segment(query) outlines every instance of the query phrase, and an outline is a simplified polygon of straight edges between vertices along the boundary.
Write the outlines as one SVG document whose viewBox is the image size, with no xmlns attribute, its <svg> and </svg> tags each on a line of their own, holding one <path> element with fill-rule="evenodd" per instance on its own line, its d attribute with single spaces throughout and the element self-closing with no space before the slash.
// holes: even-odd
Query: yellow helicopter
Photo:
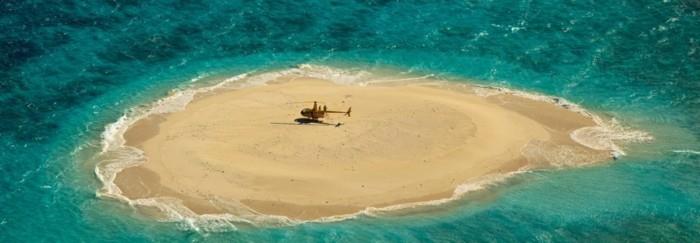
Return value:
<svg viewBox="0 0 700 243">
<path fill-rule="evenodd" d="M 300 114 L 303 116 L 315 121 L 319 121 L 319 119 L 325 118 L 327 113 L 340 113 L 344 114 L 349 117 L 351 116 L 351 107 L 349 107 L 347 111 L 336 111 L 328 110 L 326 106 L 324 105 L 319 107 L 316 101 L 313 102 L 313 107 L 311 108 L 305 108 L 301 110 Z"/>
</svg>

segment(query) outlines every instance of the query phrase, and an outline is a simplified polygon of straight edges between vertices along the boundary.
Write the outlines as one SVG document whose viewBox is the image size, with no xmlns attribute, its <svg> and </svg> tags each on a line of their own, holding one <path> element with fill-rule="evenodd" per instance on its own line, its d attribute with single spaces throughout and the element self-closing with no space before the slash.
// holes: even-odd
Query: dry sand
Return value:
<svg viewBox="0 0 700 243">
<path fill-rule="evenodd" d="M 115 181 L 126 196 L 132 199 L 165 196 L 180 198 L 187 207 L 198 213 L 221 213 L 229 211 L 220 201 L 236 202 L 258 213 L 285 216 L 296 219 L 309 219 L 353 213 L 368 207 L 381 207 L 395 204 L 449 198 L 458 185 L 483 176 L 514 171 L 526 166 L 532 167 L 562 164 L 572 165 L 607 160 L 609 151 L 596 151 L 580 145 L 569 139 L 569 133 L 577 128 L 595 125 L 591 119 L 549 103 L 508 95 L 476 96 L 469 87 L 438 86 L 425 83 L 385 86 L 347 86 L 310 78 L 286 78 L 264 86 L 214 92 L 199 96 L 183 111 L 150 117 L 137 122 L 124 135 L 128 145 L 144 150 L 147 160 L 144 164 L 126 169 L 119 173 Z M 297 125 L 294 120 L 300 117 L 299 110 L 312 104 L 295 102 L 312 100 L 324 101 L 330 110 L 345 110 L 352 105 L 352 118 L 337 114 L 325 120 L 330 123 L 344 122 L 340 127 L 315 124 Z"/>
</svg>

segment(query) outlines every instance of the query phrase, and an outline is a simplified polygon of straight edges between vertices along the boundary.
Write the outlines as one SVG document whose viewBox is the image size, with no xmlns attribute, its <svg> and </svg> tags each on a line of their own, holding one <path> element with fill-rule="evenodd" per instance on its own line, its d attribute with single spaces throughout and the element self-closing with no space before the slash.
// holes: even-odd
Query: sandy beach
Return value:
<svg viewBox="0 0 700 243">
<path fill-rule="evenodd" d="M 449 198 L 458 185 L 485 176 L 515 171 L 525 167 L 547 167 L 588 163 L 609 160 L 610 151 L 590 149 L 573 141 L 569 134 L 577 128 L 597 125 L 589 118 L 550 103 L 504 94 L 485 97 L 476 95 L 471 87 L 418 82 L 398 85 L 339 85 L 326 80 L 298 77 L 285 77 L 262 86 L 231 90 L 221 90 L 197 96 L 183 111 L 148 117 L 137 122 L 124 133 L 126 144 L 143 150 L 147 159 L 142 165 L 125 169 L 117 175 L 115 182 L 125 196 L 133 199 L 166 196 L 182 199 L 185 206 L 199 214 L 233 212 L 232 205 L 237 205 L 255 213 L 284 216 L 295 219 L 310 219 L 354 213 L 368 207 L 381 207 L 404 203 Z M 340 126 L 316 124 L 299 125 L 295 122 L 301 109 L 313 105 L 304 101 L 321 101 L 331 110 L 345 111 L 352 106 L 352 117 L 335 114 L 324 121 Z"/>
</svg>

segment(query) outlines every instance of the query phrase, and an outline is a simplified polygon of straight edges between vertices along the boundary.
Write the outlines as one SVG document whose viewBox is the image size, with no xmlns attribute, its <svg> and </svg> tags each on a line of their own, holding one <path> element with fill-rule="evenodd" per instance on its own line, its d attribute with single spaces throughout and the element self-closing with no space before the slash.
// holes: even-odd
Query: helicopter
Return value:
<svg viewBox="0 0 700 243">
<path fill-rule="evenodd" d="M 336 111 L 328 110 L 326 106 L 324 105 L 319 107 L 316 101 L 313 102 L 313 107 L 311 108 L 305 108 L 301 110 L 300 114 L 303 116 L 315 121 L 319 121 L 319 119 L 327 117 L 326 116 L 326 114 L 331 113 L 340 113 L 344 114 L 349 117 L 351 116 L 351 107 L 346 111 Z"/>
<path fill-rule="evenodd" d="M 325 105 L 321 106 L 318 105 L 319 102 L 313 101 L 313 108 L 306 108 L 302 109 L 300 113 L 303 117 L 293 120 L 297 123 L 272 122 L 270 124 L 279 125 L 306 125 L 310 124 L 323 125 L 331 125 L 337 127 L 344 125 L 341 121 L 334 124 L 325 122 L 321 119 L 326 117 L 328 113 L 340 113 L 344 114 L 349 117 L 351 116 L 351 107 L 346 111 L 336 111 L 328 110 Z M 306 102 L 293 102 L 287 104 L 298 103 L 308 103 Z M 307 102 L 310 103 L 311 101 Z"/>
</svg>

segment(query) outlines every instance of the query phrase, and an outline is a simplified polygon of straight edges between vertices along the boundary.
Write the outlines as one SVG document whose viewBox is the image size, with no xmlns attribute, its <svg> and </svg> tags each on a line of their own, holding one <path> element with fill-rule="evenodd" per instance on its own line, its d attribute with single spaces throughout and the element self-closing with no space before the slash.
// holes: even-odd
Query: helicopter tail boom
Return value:
<svg viewBox="0 0 700 243">
<path fill-rule="evenodd" d="M 344 111 L 330 111 L 324 110 L 325 113 L 342 113 L 349 117 L 351 116 L 351 106 L 347 111 L 343 112 Z"/>
</svg>

